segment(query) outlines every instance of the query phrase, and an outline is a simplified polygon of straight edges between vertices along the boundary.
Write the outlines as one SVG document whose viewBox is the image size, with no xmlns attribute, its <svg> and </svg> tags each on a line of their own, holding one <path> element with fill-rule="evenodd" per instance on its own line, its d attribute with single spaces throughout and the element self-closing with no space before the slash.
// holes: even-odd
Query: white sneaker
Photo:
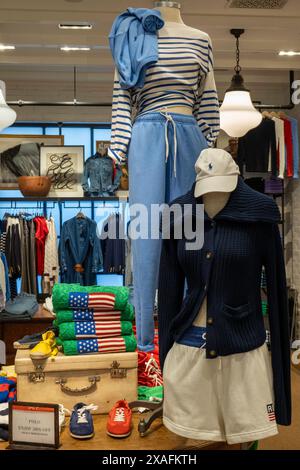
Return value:
<svg viewBox="0 0 300 470">
<path fill-rule="evenodd" d="M 66 419 L 65 415 L 66 413 L 70 414 L 70 411 L 67 409 L 61 404 L 59 404 L 59 433 L 61 433 L 63 428 L 65 427 L 66 423 Z"/>
</svg>

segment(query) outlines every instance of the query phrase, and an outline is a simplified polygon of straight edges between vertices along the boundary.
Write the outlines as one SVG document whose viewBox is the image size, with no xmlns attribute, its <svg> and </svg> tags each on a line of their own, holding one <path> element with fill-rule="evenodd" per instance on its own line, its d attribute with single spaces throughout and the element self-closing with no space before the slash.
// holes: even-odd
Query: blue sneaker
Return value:
<svg viewBox="0 0 300 470">
<path fill-rule="evenodd" d="M 90 411 L 94 411 L 98 409 L 98 406 L 92 405 L 87 405 L 83 403 L 79 403 L 74 406 L 71 416 L 70 421 L 70 434 L 73 438 L 80 439 L 89 439 L 94 436 L 94 432 L 93 419 Z"/>
</svg>

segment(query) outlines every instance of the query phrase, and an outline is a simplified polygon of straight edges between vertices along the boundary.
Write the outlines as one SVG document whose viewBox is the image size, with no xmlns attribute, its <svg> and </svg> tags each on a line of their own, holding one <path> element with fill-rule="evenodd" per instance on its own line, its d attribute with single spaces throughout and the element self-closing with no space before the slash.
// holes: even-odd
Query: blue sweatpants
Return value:
<svg viewBox="0 0 300 470">
<path fill-rule="evenodd" d="M 153 112 L 138 117 L 134 122 L 128 155 L 129 175 L 129 204 L 144 204 L 150 212 L 151 204 L 160 204 L 167 203 L 184 194 L 190 189 L 196 177 L 194 166 L 200 152 L 208 146 L 206 140 L 193 117 L 175 113 L 169 114 Z M 143 351 L 149 351 L 153 350 L 154 332 L 154 323 L 153 312 L 159 267 L 161 244 L 161 240 L 148 238 L 132 240 L 133 266 L 134 298 L 138 344 L 138 348 Z"/>
</svg>

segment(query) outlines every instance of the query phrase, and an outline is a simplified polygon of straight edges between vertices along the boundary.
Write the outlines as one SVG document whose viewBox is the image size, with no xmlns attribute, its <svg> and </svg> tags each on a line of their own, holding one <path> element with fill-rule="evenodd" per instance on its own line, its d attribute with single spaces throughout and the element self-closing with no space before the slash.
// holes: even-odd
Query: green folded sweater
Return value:
<svg viewBox="0 0 300 470">
<path fill-rule="evenodd" d="M 64 354 L 69 356 L 73 355 L 92 354 L 98 353 L 103 354 L 123 352 L 135 352 L 137 345 L 136 339 L 134 335 L 117 338 L 93 339 L 72 340 L 68 341 L 61 341 L 58 337 L 57 344 L 63 347 Z"/>
<path fill-rule="evenodd" d="M 134 309 L 131 304 L 127 303 L 124 310 L 120 310 L 104 312 L 97 312 L 92 309 L 88 309 L 76 310 L 69 309 L 57 310 L 56 315 L 57 325 L 68 322 L 81 321 L 100 321 L 102 316 L 111 318 L 114 316 L 122 321 L 134 321 Z"/>
<path fill-rule="evenodd" d="M 107 338 L 124 336 L 131 335 L 133 331 L 131 322 L 123 321 L 114 321 L 110 322 L 104 321 L 96 321 L 88 322 L 82 321 L 80 322 L 73 322 L 63 323 L 59 325 L 59 336 L 62 341 L 77 339 L 88 338 Z"/>
<path fill-rule="evenodd" d="M 92 304 L 87 298 L 87 303 L 81 302 L 78 301 L 77 307 L 73 307 L 76 303 L 76 299 L 72 300 L 70 294 L 74 293 L 91 294 L 103 293 L 104 294 L 112 294 L 113 305 L 111 310 L 124 310 L 128 304 L 129 294 L 129 288 L 127 287 L 89 286 L 82 286 L 78 284 L 70 284 L 58 283 L 53 286 L 52 299 L 54 312 L 61 310 L 72 308 L 78 308 L 78 309 L 95 307 L 94 301 Z"/>
</svg>

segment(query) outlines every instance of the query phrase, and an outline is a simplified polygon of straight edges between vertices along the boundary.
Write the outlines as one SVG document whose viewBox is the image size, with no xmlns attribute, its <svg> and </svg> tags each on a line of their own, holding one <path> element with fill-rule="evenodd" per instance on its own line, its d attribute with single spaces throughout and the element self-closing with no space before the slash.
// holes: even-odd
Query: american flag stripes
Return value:
<svg viewBox="0 0 300 470">
<path fill-rule="evenodd" d="M 78 341 L 78 353 L 81 354 L 102 353 L 126 352 L 126 347 L 124 339 L 121 337 L 116 338 L 102 339 L 84 339 Z"/>
<path fill-rule="evenodd" d="M 121 321 L 103 321 L 87 322 L 81 321 L 75 323 L 75 332 L 76 338 L 91 338 L 95 337 L 100 338 L 108 338 L 112 337 L 121 336 Z"/>
<path fill-rule="evenodd" d="M 273 404 L 269 404 L 268 406 L 267 404 L 267 411 L 270 423 L 271 422 L 276 421 L 276 417 Z"/>
<path fill-rule="evenodd" d="M 74 310 L 73 313 L 73 321 L 121 321 L 121 312 L 119 311 L 94 311 L 94 309 L 84 309 L 82 310 Z"/>
<path fill-rule="evenodd" d="M 91 308 L 95 310 L 102 310 L 109 311 L 114 310 L 115 300 L 115 295 L 111 293 L 89 293 L 73 292 L 69 292 L 69 307 L 73 309 L 84 309 Z"/>
</svg>

